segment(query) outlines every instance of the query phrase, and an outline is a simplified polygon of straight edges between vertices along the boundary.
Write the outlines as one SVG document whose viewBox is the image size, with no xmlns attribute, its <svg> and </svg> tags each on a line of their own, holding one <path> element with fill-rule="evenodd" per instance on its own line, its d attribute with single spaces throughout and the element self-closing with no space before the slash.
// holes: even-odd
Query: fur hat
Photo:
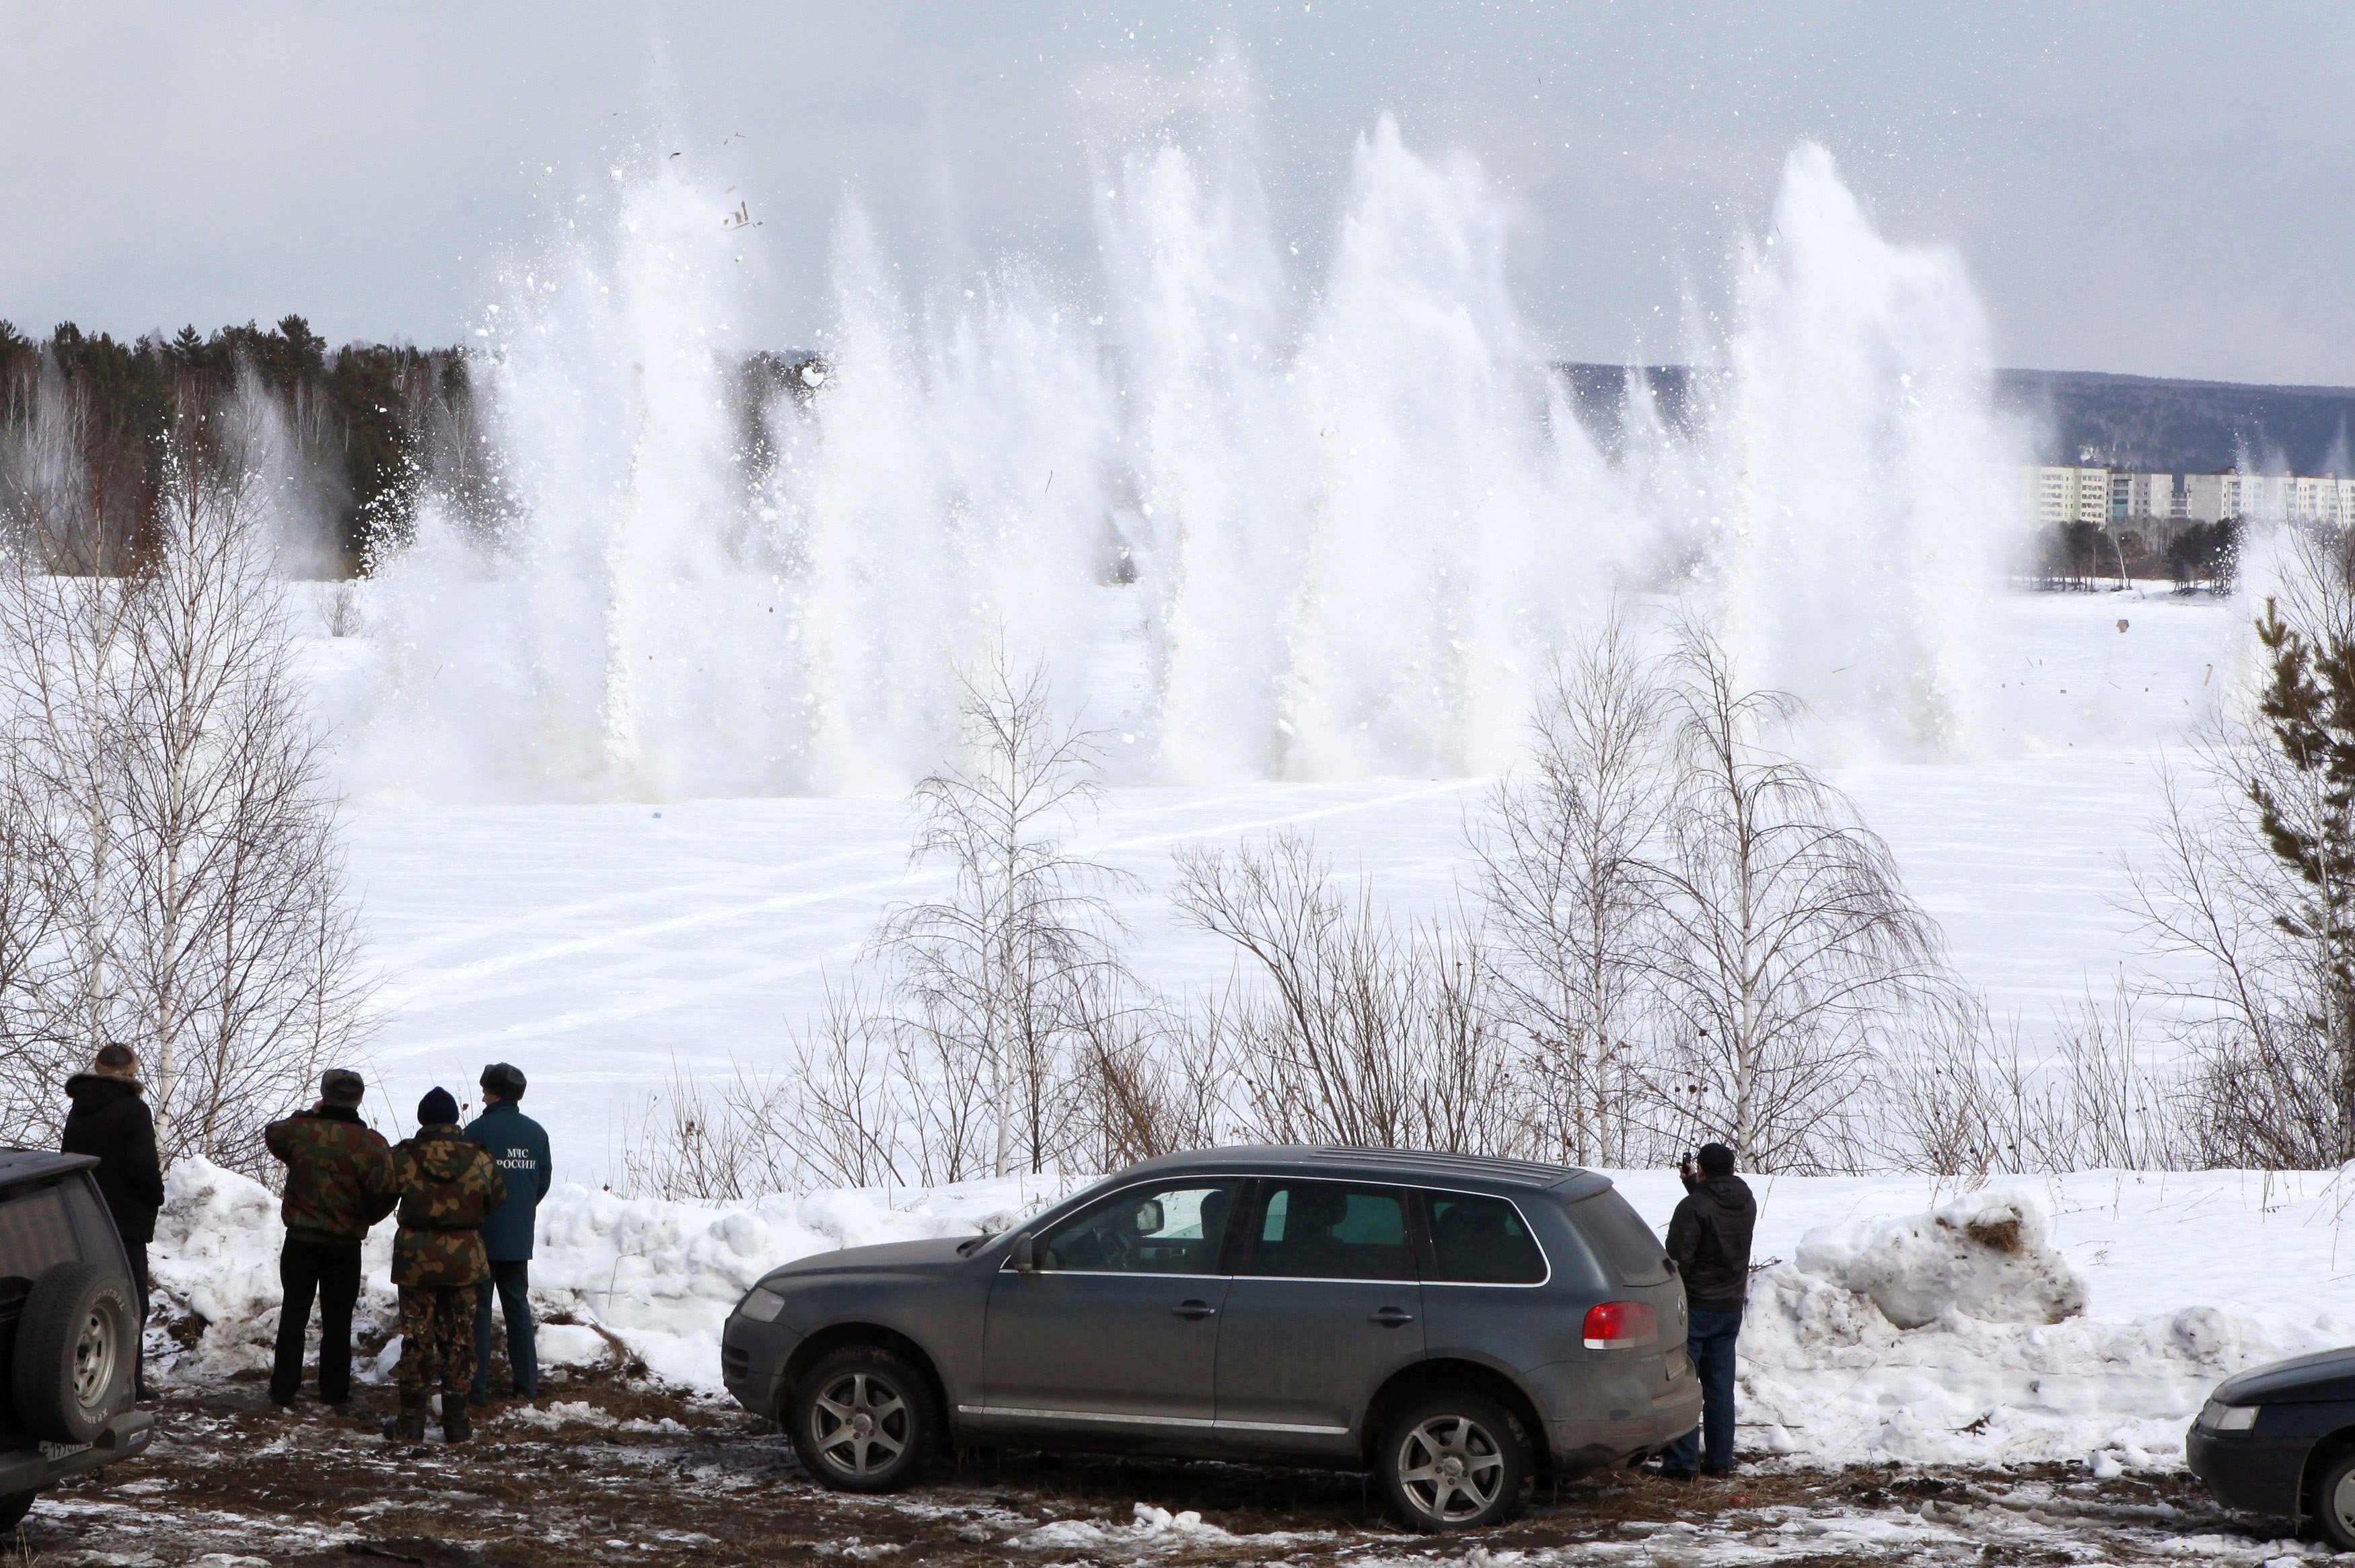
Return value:
<svg viewBox="0 0 2355 1568">
<path fill-rule="evenodd" d="M 453 1125 L 458 1119 L 458 1107 L 453 1097 L 445 1089 L 437 1086 L 425 1095 L 419 1104 L 417 1115 L 421 1126 Z"/>
<path fill-rule="evenodd" d="M 364 1097 L 365 1083 L 360 1074 L 346 1068 L 332 1068 L 324 1073 L 320 1080 L 321 1099 L 328 1106 L 349 1109 L 357 1107 Z"/>
<path fill-rule="evenodd" d="M 130 1046 L 118 1043 L 109 1043 L 101 1048 L 96 1054 L 91 1070 L 97 1075 L 134 1083 L 138 1082 L 138 1060 L 135 1053 Z"/>
<path fill-rule="evenodd" d="M 527 1086 L 526 1075 L 517 1068 L 504 1062 L 485 1065 L 479 1081 L 481 1088 L 507 1101 L 518 1100 L 524 1093 Z"/>
</svg>

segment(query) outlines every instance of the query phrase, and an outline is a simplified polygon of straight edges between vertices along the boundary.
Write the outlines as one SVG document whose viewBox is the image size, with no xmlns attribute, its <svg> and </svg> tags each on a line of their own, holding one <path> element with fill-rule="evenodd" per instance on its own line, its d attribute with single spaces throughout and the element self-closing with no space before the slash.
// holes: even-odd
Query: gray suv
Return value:
<svg viewBox="0 0 2355 1568">
<path fill-rule="evenodd" d="M 1647 1456 L 1696 1425 L 1701 1395 L 1685 1354 L 1685 1293 L 1656 1235 L 1602 1175 L 1538 1163 L 1396 1151 L 1298 1147 L 1235 1149 L 1164 1157 L 1128 1169 L 1012 1231 L 996 1235 L 862 1247 L 807 1257 L 771 1273 L 741 1300 L 722 1334 L 722 1374 L 741 1404 L 783 1425 L 811 1476 L 837 1489 L 879 1491 L 907 1484 L 934 1451 L 969 1446 L 1134 1452 L 1373 1469 L 1401 1522 L 1426 1531 L 1484 1526 L 1508 1516 L 1531 1477 L 1570 1475 Z"/>
</svg>

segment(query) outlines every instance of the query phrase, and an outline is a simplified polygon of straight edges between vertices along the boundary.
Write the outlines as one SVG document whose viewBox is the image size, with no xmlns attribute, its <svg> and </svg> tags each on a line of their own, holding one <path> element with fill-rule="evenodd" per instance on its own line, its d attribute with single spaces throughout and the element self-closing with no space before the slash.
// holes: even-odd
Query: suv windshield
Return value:
<svg viewBox="0 0 2355 1568">
<path fill-rule="evenodd" d="M 1670 1277 L 1666 1253 L 1652 1229 L 1616 1192 L 1607 1191 L 1569 1205 L 1570 1214 L 1590 1244 L 1625 1285 L 1648 1286 L 1666 1282 Z"/>
</svg>

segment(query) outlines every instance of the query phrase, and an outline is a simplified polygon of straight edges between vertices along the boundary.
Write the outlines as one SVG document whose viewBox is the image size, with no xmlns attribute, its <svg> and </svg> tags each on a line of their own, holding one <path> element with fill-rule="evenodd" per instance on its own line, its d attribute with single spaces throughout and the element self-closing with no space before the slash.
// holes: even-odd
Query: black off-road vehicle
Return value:
<svg viewBox="0 0 2355 1568">
<path fill-rule="evenodd" d="M 0 1528 L 12 1528 L 27 1513 L 38 1493 L 62 1478 L 137 1454 L 153 1437 L 154 1416 L 132 1408 L 139 1318 L 126 1254 L 95 1182 L 93 1157 L 0 1150 Z"/>
</svg>

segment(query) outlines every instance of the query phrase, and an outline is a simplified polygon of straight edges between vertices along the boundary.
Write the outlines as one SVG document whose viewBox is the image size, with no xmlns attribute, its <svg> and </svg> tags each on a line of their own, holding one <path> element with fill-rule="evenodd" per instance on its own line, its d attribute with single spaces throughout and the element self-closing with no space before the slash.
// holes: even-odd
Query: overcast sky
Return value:
<svg viewBox="0 0 2355 1568">
<path fill-rule="evenodd" d="M 1258 160 L 1277 226 L 1312 270 L 1330 237 L 1353 138 L 1391 110 L 1416 147 L 1471 153 L 1519 207 L 1516 291 L 1540 343 L 1565 358 L 1672 357 L 1681 291 L 1719 298 L 1730 235 L 1763 218 L 1783 156 L 1803 137 L 1824 142 L 1890 233 L 1958 247 L 1987 300 L 2004 364 L 2275 382 L 2355 384 L 2355 3 L 1785 1 L 1716 5 L 1330 0 L 1169 4 L 642 4 L 157 5 L 0 0 L 0 316 L 38 334 L 62 319 L 120 334 L 303 313 L 329 336 L 454 341 L 492 297 L 496 260 L 545 235 L 556 199 L 651 141 L 674 141 L 750 203 L 762 283 L 751 327 L 777 345 L 812 343 L 823 323 L 826 238 L 847 185 L 868 207 L 896 254 L 991 260 L 1013 254 L 1052 276 L 1093 276 L 1088 151 L 1138 134 L 1141 111 L 1231 48 L 1255 81 Z"/>
</svg>

